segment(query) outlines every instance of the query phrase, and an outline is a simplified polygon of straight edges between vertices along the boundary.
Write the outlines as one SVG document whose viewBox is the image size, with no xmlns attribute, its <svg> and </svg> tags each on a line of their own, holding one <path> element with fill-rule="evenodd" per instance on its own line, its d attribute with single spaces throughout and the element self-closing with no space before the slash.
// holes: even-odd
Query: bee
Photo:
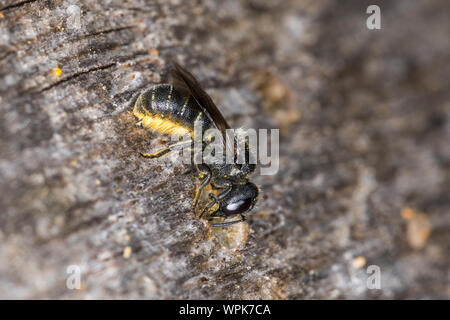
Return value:
<svg viewBox="0 0 450 320">
<path fill-rule="evenodd" d="M 203 90 L 198 82 L 192 74 L 175 62 L 171 71 L 172 83 L 155 85 L 144 92 L 138 97 L 133 110 L 134 115 L 138 118 L 144 127 L 163 134 L 182 136 L 187 134 L 194 137 L 194 123 L 200 123 L 203 131 L 213 128 L 220 131 L 225 146 L 226 130 L 230 128 L 228 124 L 208 94 Z M 201 163 L 195 165 L 198 174 L 199 182 L 194 199 L 193 206 L 194 213 L 198 214 L 197 209 L 200 196 L 207 186 L 211 191 L 208 196 L 209 203 L 201 211 L 198 217 L 205 218 L 215 227 L 223 227 L 246 221 L 246 215 L 256 204 L 259 192 L 257 186 L 249 181 L 249 177 L 255 170 L 256 165 L 245 162 L 243 164 L 226 163 L 225 158 L 222 163 L 207 164 Z M 175 143 L 153 153 L 140 153 L 144 157 L 152 159 L 165 155 L 174 150 L 178 150 L 193 145 L 194 139 Z M 202 138 L 202 151 L 212 141 Z M 220 220 L 217 224 L 212 222 Z"/>
</svg>

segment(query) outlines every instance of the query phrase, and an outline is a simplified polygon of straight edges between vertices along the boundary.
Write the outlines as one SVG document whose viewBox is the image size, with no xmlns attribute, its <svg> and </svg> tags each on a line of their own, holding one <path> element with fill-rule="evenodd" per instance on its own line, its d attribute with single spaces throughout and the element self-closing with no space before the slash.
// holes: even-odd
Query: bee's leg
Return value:
<svg viewBox="0 0 450 320">
<path fill-rule="evenodd" d="M 212 194 L 209 194 L 209 196 L 212 200 L 213 199 L 202 211 L 202 212 L 199 217 L 200 218 L 202 218 L 205 213 L 218 202 L 218 198 Z M 215 212 L 210 215 L 213 215 L 218 211 L 217 209 Z"/>
<path fill-rule="evenodd" d="M 202 190 L 210 183 L 211 179 L 211 171 L 208 166 L 200 164 L 200 165 L 197 166 L 197 170 L 200 172 L 202 172 L 206 175 L 202 182 L 200 184 L 196 191 L 195 197 L 194 198 L 193 207 L 194 213 L 197 206 Z"/>
<path fill-rule="evenodd" d="M 231 183 L 228 185 L 221 185 L 219 186 L 215 184 L 214 185 L 215 188 L 225 188 L 225 190 L 217 195 L 217 198 L 213 193 L 209 194 L 209 198 L 213 199 L 203 210 L 200 216 L 200 219 L 210 208 L 221 200 L 225 198 L 232 189 L 232 187 Z M 219 211 L 219 210 L 218 208 L 216 211 L 210 214 L 210 217 L 218 216 L 216 215 Z"/>
<path fill-rule="evenodd" d="M 239 220 L 231 221 L 227 222 L 219 223 L 212 224 L 213 227 L 223 227 L 235 224 L 236 223 L 244 222 L 246 221 L 246 217 L 243 215 L 241 215 L 241 219 Z M 212 220 L 211 218 L 210 220 Z"/>
<path fill-rule="evenodd" d="M 183 141 L 170 145 L 166 148 L 159 150 L 154 153 L 139 153 L 144 157 L 153 159 L 154 158 L 158 158 L 174 150 L 181 149 L 182 149 L 188 146 L 192 145 L 192 140 L 187 140 L 189 141 Z"/>
<path fill-rule="evenodd" d="M 219 194 L 218 193 L 217 199 L 220 200 L 224 199 L 232 189 L 232 183 L 226 180 L 224 181 L 219 182 L 216 180 L 213 185 L 214 188 L 219 189 L 225 189 L 224 191 Z"/>
<path fill-rule="evenodd" d="M 231 192 L 232 188 L 232 186 L 228 186 L 230 187 L 226 187 L 226 189 L 221 193 L 217 196 L 218 200 L 221 200 L 225 198 L 228 194 L 229 193 Z"/>
</svg>

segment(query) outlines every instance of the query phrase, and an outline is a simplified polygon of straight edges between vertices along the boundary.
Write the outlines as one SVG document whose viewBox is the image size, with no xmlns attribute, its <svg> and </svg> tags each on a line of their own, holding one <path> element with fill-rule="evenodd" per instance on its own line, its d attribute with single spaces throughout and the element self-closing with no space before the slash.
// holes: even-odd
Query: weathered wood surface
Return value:
<svg viewBox="0 0 450 320">
<path fill-rule="evenodd" d="M 382 30 L 370 31 L 365 26 L 367 5 L 362 1 L 162 1 L 75 1 L 0 0 L 0 298 L 264 298 L 268 299 L 339 298 L 449 298 L 450 191 L 450 112 L 449 5 L 447 1 L 381 1 Z M 209 238 L 207 225 L 196 219 L 190 210 L 195 184 L 191 171 L 175 155 L 152 163 L 138 156 L 138 151 L 154 149 L 167 139 L 137 127 L 130 111 L 140 90 L 166 79 L 169 59 L 176 59 L 198 76 L 234 127 L 281 128 L 280 172 L 276 175 L 255 177 L 264 194 L 249 222 L 253 231 L 245 248 L 237 253 L 224 250 L 216 240 Z M 375 264 L 381 268 L 381 291 L 366 288 L 366 266 Z M 67 266 L 78 265 L 82 268 L 81 290 L 66 289 Z M 74 11 L 73 4 L 82 9 L 78 26 Z"/>
</svg>

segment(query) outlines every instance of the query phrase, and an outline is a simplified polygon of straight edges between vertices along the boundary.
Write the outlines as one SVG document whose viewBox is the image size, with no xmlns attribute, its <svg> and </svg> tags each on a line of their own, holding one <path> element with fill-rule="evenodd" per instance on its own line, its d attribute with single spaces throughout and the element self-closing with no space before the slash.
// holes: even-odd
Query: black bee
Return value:
<svg viewBox="0 0 450 320">
<path fill-rule="evenodd" d="M 135 104 L 133 112 L 136 117 L 140 119 L 143 126 L 162 133 L 181 136 L 187 134 L 193 137 L 194 129 L 194 123 L 201 123 L 203 132 L 211 128 L 219 129 L 222 134 L 225 146 L 226 129 L 230 128 L 226 121 L 210 97 L 201 87 L 193 75 L 175 62 L 171 72 L 172 78 L 172 84 L 163 84 L 154 86 L 141 94 Z M 209 196 L 211 200 L 200 213 L 200 217 L 207 215 L 208 221 L 212 221 L 216 218 L 221 218 L 222 222 L 211 224 L 219 228 L 246 220 L 246 215 L 255 205 L 258 195 L 258 189 L 255 184 L 249 182 L 249 175 L 254 172 L 256 165 L 248 163 L 238 164 L 227 164 L 224 157 L 223 163 L 213 164 L 195 164 L 200 181 L 194 200 L 193 208 L 195 212 L 202 191 L 208 184 L 217 195 L 210 192 Z M 141 153 L 142 156 L 149 158 L 156 158 L 178 149 L 193 145 L 193 138 L 189 141 L 176 143 L 154 153 Z M 201 140 L 203 150 L 211 141 Z M 213 212 L 209 212 L 216 204 L 218 204 Z M 240 216 L 239 221 L 234 218 Z"/>
</svg>

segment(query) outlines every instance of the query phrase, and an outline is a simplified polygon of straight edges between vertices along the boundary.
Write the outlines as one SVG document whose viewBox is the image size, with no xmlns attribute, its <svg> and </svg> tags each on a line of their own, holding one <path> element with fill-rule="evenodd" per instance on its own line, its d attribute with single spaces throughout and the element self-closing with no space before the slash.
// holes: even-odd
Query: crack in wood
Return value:
<svg viewBox="0 0 450 320">
<path fill-rule="evenodd" d="M 138 26 L 132 25 L 128 26 L 126 26 L 114 28 L 98 31 L 91 33 L 85 34 L 74 38 L 69 41 L 78 41 L 83 40 L 87 38 L 92 37 L 99 35 L 103 35 L 115 32 L 136 28 Z"/>
<path fill-rule="evenodd" d="M 5 11 L 10 9 L 15 8 L 21 7 L 27 4 L 33 3 L 37 1 L 38 0 L 25 0 L 20 2 L 8 5 L 2 8 L 0 8 L 0 11 Z"/>
<path fill-rule="evenodd" d="M 0 61 L 3 61 L 4 60 L 9 56 L 15 52 L 11 50 L 9 51 L 8 51 L 4 54 L 1 56 L 0 57 Z"/>
<path fill-rule="evenodd" d="M 61 84 L 77 78 L 85 74 L 101 70 L 104 70 L 116 65 L 116 61 L 102 66 L 100 66 L 83 71 L 76 73 L 56 82 L 46 87 L 42 88 L 39 92 L 40 93 L 47 91 Z"/>
</svg>

